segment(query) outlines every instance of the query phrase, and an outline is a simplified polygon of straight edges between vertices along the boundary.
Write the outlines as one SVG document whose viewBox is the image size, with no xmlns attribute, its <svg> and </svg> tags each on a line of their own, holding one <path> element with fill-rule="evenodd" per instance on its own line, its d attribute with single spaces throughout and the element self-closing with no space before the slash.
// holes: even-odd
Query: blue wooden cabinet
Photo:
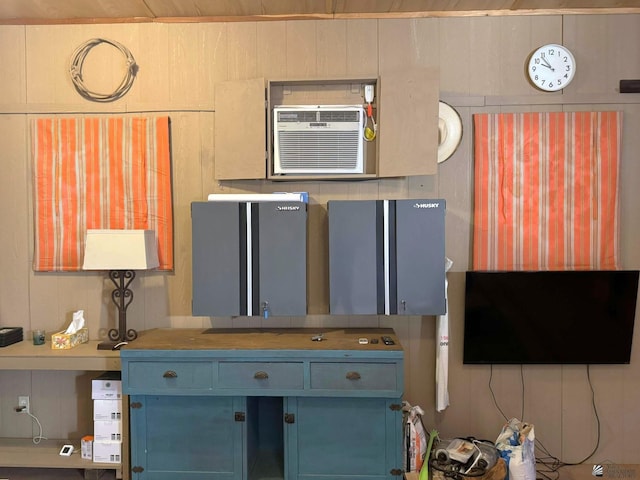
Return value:
<svg viewBox="0 0 640 480">
<path fill-rule="evenodd" d="M 214 480 L 223 479 L 246 480 L 389 480 L 402 478 L 402 432 L 403 352 L 400 345 L 360 344 L 358 338 L 379 339 L 384 334 L 396 339 L 390 329 L 339 329 L 323 332 L 323 341 L 311 341 L 317 330 L 240 330 L 158 329 L 145 332 L 121 351 L 123 391 L 130 396 L 131 470 L 133 480 L 162 480 L 169 479 Z"/>
</svg>

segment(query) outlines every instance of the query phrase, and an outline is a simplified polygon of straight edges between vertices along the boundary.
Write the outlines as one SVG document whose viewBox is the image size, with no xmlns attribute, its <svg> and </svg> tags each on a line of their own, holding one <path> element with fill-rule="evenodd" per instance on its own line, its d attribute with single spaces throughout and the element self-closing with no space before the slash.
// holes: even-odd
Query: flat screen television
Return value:
<svg viewBox="0 0 640 480">
<path fill-rule="evenodd" d="M 470 271 L 466 273 L 463 364 L 630 364 L 639 271 L 620 270 L 615 271 L 572 271 L 496 272 Z"/>
</svg>

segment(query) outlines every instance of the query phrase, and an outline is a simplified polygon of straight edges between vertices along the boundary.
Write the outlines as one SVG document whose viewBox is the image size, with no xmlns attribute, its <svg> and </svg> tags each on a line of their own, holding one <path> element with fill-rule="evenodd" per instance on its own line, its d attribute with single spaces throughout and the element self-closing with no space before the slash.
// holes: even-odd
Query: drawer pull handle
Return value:
<svg viewBox="0 0 640 480">
<path fill-rule="evenodd" d="M 358 372 L 354 371 L 349 371 L 351 372 L 347 372 L 346 377 L 347 379 L 352 380 L 357 380 L 361 379 L 361 375 Z"/>
<path fill-rule="evenodd" d="M 177 378 L 178 376 L 176 372 L 171 370 L 167 370 L 169 371 L 164 372 L 163 377 L 166 378 Z"/>
<path fill-rule="evenodd" d="M 267 372 L 263 371 L 259 371 L 254 374 L 254 379 L 262 380 L 264 379 L 268 379 L 269 376 Z"/>
</svg>

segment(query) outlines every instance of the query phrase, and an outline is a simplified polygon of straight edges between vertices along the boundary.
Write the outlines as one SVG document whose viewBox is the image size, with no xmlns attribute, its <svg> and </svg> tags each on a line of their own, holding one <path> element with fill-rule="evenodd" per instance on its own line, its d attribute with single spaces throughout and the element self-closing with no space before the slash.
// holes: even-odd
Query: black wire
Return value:
<svg viewBox="0 0 640 480">
<path fill-rule="evenodd" d="M 520 367 L 521 385 L 521 402 L 522 400 L 521 409 L 521 417 L 520 417 L 524 422 L 525 404 L 525 386 L 524 373 L 523 366 L 521 363 Z"/>
<path fill-rule="evenodd" d="M 492 365 L 491 363 L 490 368 L 489 388 L 494 404 L 499 412 L 502 414 L 503 418 L 507 421 L 509 420 L 507 416 L 504 413 L 498 404 L 495 394 L 492 387 L 493 367 L 493 363 Z"/>
<path fill-rule="evenodd" d="M 544 453 L 545 456 L 536 455 L 536 464 L 545 468 L 536 467 L 537 474 L 546 480 L 557 480 L 559 477 L 559 469 L 565 466 L 574 466 L 582 464 L 592 457 L 599 448 L 601 433 L 601 425 L 595 399 L 595 392 L 590 375 L 590 365 L 586 365 L 586 370 L 588 383 L 591 393 L 592 406 L 597 425 L 597 431 L 596 444 L 591 453 L 579 462 L 571 463 L 562 461 L 557 457 L 553 456 L 539 439 L 535 437 L 535 447 Z M 508 421 L 507 417 L 499 406 L 492 387 L 493 365 L 490 365 L 489 389 L 495 406 L 502 416 Z M 524 375 L 521 364 L 522 400 L 522 417 L 524 417 Z"/>
<path fill-rule="evenodd" d="M 576 463 L 563 463 L 563 465 L 572 466 L 579 465 L 585 462 L 589 459 L 595 454 L 599 447 L 601 430 L 601 426 L 599 416 L 597 410 L 595 399 L 595 392 L 591 381 L 590 374 L 590 365 L 587 365 L 587 376 L 588 382 L 592 395 L 592 405 L 597 425 L 597 431 L 596 444 L 594 448 L 590 454 L 582 460 Z"/>
</svg>

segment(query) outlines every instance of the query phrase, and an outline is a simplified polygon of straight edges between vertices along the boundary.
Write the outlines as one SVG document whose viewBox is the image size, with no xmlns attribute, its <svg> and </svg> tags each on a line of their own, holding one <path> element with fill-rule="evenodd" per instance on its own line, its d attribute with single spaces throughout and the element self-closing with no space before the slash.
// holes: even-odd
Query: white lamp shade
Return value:
<svg viewBox="0 0 640 480">
<path fill-rule="evenodd" d="M 87 229 L 83 266 L 83 270 L 145 270 L 154 268 L 159 266 L 155 234 L 154 230 L 125 230 L 103 229 Z"/>
</svg>

